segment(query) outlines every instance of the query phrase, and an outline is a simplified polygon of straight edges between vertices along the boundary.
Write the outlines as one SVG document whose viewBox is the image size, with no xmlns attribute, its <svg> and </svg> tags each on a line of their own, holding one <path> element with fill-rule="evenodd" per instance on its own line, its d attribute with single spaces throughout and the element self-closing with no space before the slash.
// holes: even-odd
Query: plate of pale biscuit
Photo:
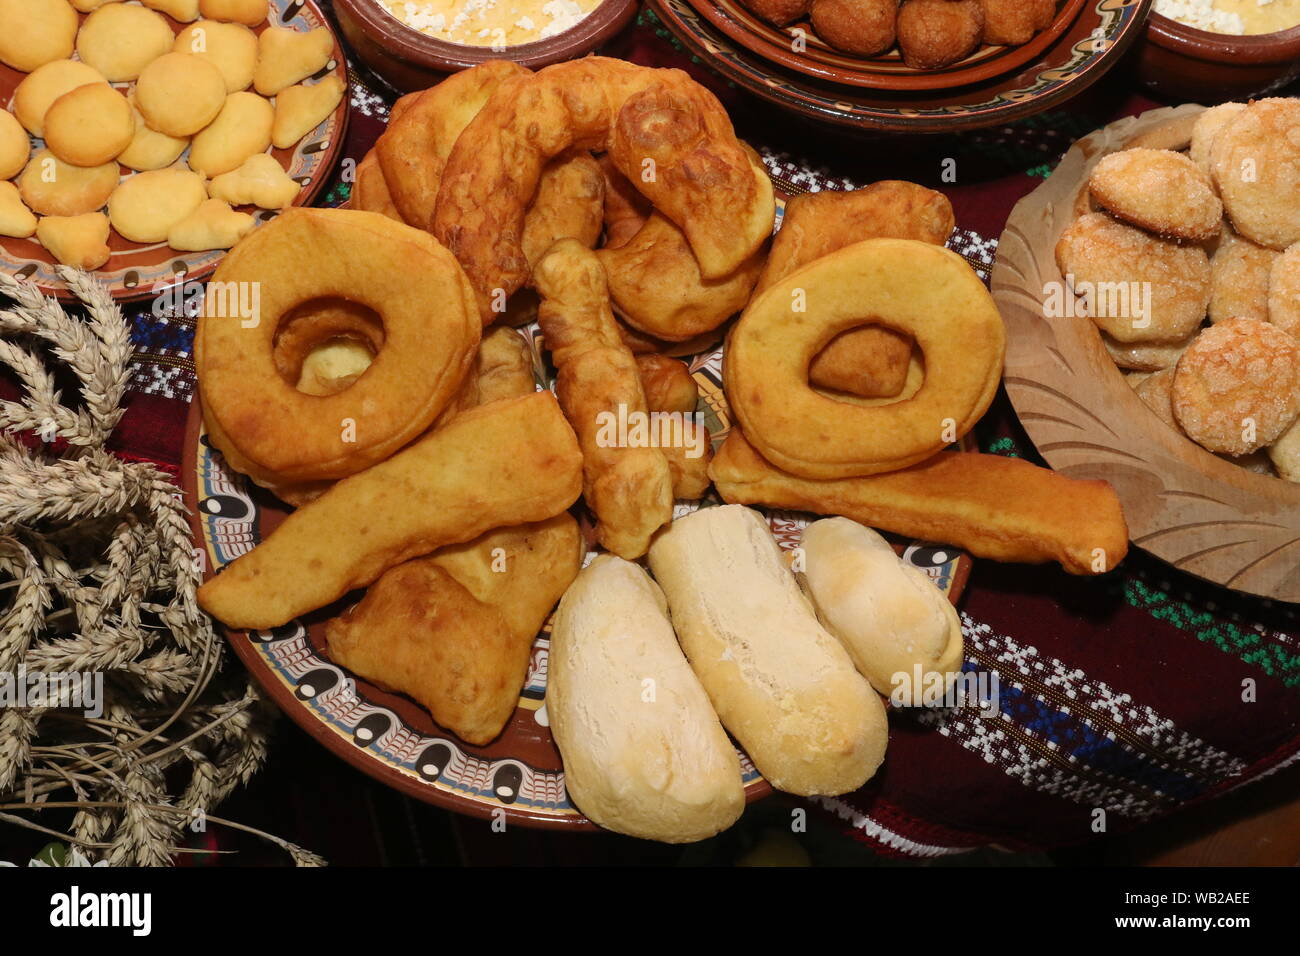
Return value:
<svg viewBox="0 0 1300 956">
<path fill-rule="evenodd" d="M 1163 109 L 1119 121 L 1077 142 L 1048 181 L 1015 208 L 1001 240 L 992 288 L 1010 328 L 1006 383 L 1017 412 L 1039 450 L 1058 472 L 1109 480 L 1123 500 L 1134 543 L 1189 573 L 1245 592 L 1292 602 L 1300 601 L 1300 99 L 1274 97 L 1243 103 Z"/>
<path fill-rule="evenodd" d="M 320 8 L 308 0 L 0 0 L 0 105 L 0 268 L 33 281 L 55 295 L 66 291 L 57 269 L 61 265 L 93 271 L 117 298 L 151 296 L 179 275 L 198 280 L 211 272 L 229 247 L 286 207 L 310 204 L 324 186 L 342 145 L 348 110 L 346 60 Z"/>
</svg>

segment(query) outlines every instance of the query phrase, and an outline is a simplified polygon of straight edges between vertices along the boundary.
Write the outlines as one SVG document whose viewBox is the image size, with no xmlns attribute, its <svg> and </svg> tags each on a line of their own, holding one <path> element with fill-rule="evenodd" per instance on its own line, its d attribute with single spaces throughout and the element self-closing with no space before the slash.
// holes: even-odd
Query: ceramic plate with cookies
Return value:
<svg viewBox="0 0 1300 956">
<path fill-rule="evenodd" d="M 1134 543 L 1189 573 L 1240 591 L 1300 603 L 1300 99 L 1275 97 L 1241 103 L 1161 109 L 1113 124 L 1077 142 L 1048 181 L 1015 208 L 1000 243 L 992 288 L 1010 328 L 1006 385 L 1024 425 L 1049 464 L 1067 474 L 1108 479 L 1121 495 Z"/>
<path fill-rule="evenodd" d="M 320 9 L 310 0 L 147 0 L 143 3 L 94 0 L 0 0 L 0 20 L 8 24 L 0 42 L 0 223 L 0 269 L 33 280 L 55 296 L 66 292 L 56 268 L 61 264 L 92 270 L 117 299 L 145 298 L 178 275 L 200 280 L 211 272 L 229 247 L 285 207 L 310 204 L 321 190 L 342 146 L 348 112 L 348 84 L 344 54 Z"/>
</svg>

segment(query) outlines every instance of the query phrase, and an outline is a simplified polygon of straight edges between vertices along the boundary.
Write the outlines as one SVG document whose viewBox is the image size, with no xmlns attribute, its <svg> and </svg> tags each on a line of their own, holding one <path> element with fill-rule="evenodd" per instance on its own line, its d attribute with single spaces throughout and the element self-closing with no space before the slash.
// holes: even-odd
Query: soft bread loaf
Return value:
<svg viewBox="0 0 1300 956">
<path fill-rule="evenodd" d="M 725 726 L 740 742 L 761 773 L 778 789 L 802 795 L 839 794 L 857 789 L 873 775 L 883 759 L 888 733 L 884 706 L 835 638 L 819 624 L 761 515 L 740 505 L 704 508 L 675 522 L 657 537 L 649 552 L 651 568 L 665 594 L 681 645 Z"/>
<path fill-rule="evenodd" d="M 925 686 L 936 680 L 928 675 L 941 674 L 942 686 L 947 687 L 961 667 L 963 658 L 962 630 L 954 607 L 921 569 L 903 562 L 884 538 L 875 531 L 844 517 L 833 517 L 816 521 L 805 528 L 802 539 L 804 579 L 823 625 L 844 645 L 859 671 L 877 691 L 907 706 L 919 706 Z"/>
<path fill-rule="evenodd" d="M 546 707 L 554 739 L 563 758 L 567 791 L 577 808 L 602 827 L 634 837 L 677 843 L 700 841 L 731 826 L 743 812 L 745 802 L 739 760 L 699 682 L 681 652 L 668 619 L 662 592 L 639 566 L 610 555 L 601 555 L 580 573 L 559 604 L 551 636 Z"/>
</svg>

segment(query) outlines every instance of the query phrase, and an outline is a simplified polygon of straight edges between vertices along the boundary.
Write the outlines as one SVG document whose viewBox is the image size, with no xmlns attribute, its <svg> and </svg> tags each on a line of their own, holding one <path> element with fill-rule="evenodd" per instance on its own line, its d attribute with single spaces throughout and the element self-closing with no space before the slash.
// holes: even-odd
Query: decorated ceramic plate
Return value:
<svg viewBox="0 0 1300 956">
<path fill-rule="evenodd" d="M 417 799 L 483 819 L 501 819 L 524 826 L 582 831 L 600 829 L 573 806 L 566 793 L 562 761 L 549 731 L 545 702 L 550 621 L 537 636 L 518 706 L 501 735 L 487 746 L 469 745 L 433 722 L 431 715 L 405 696 L 384 691 L 330 661 L 323 624 L 358 600 L 360 592 L 273 631 L 228 633 L 232 646 L 259 684 L 284 711 L 318 741 L 353 766 Z M 183 453 L 182 484 L 196 544 L 203 556 L 205 578 L 252 549 L 287 516 L 288 507 L 229 468 L 207 439 L 197 397 L 190 412 Z M 955 604 L 972 569 L 970 556 L 953 548 L 897 539 L 894 546 L 906 560 L 923 569 Z M 731 424 L 721 380 L 721 345 L 687 360 L 701 393 L 697 408 L 718 447 Z M 797 546 L 804 525 L 818 516 L 769 509 L 766 516 L 777 540 L 785 550 Z M 739 750 L 748 802 L 770 795 L 771 788 Z M 541 352 L 536 326 L 529 332 L 539 384 L 549 386 L 554 379 Z M 703 502 L 679 502 L 674 516 L 722 503 L 712 492 Z M 574 509 L 590 544 L 591 523 L 581 503 Z"/>
<path fill-rule="evenodd" d="M 95 273 L 117 300 L 147 298 L 179 276 L 200 281 L 212 272 L 225 253 L 221 250 L 179 253 L 162 243 L 134 243 L 111 230 L 108 243 L 112 253 L 109 262 Z M 327 183 L 329 173 L 344 143 L 350 98 L 347 88 L 336 112 L 291 149 L 272 149 L 272 154 L 302 187 L 294 205 L 310 205 Z M 48 293 L 65 298 L 71 296 L 55 270 L 55 261 L 35 239 L 0 238 L 0 270 L 32 279 Z M 271 18 L 255 31 L 259 33 L 272 25 L 304 31 L 331 25 L 313 0 L 271 0 Z M 0 63 L 0 107 L 9 108 L 17 86 L 27 75 Z M 347 82 L 346 59 L 336 38 L 334 53 L 326 67 L 312 79 L 320 79 L 332 72 Z M 243 206 L 240 211 L 253 213 L 260 224 L 277 213 Z M 177 34 L 187 25 L 165 18 Z M 33 138 L 33 151 L 43 147 L 42 141 Z M 130 83 L 114 85 L 125 93 Z M 124 178 L 134 171 L 120 167 Z"/>
<path fill-rule="evenodd" d="M 820 39 L 807 17 L 784 27 L 776 27 L 755 15 L 738 0 L 688 0 L 690 6 L 730 39 L 746 49 L 781 66 L 820 80 L 871 89 L 906 91 L 938 90 L 978 83 L 1010 72 L 1032 61 L 1055 42 L 1077 18 L 1088 0 L 1060 0 L 1053 23 L 1022 46 L 983 46 L 964 59 L 940 70 L 923 70 L 907 67 L 896 47 L 876 57 L 864 57 L 838 51 Z"/>
<path fill-rule="evenodd" d="M 703 62 L 743 88 L 777 106 L 822 122 L 873 131 L 951 132 L 997 125 L 1033 115 L 1079 94 L 1107 72 L 1140 35 L 1152 0 L 1086 0 L 1077 15 L 1038 53 L 1010 71 L 995 70 L 981 80 L 941 89 L 874 89 L 785 67 L 737 42 L 691 5 L 710 0 L 648 0 L 650 8 L 673 34 Z M 814 62 L 805 55 L 803 65 Z"/>
<path fill-rule="evenodd" d="M 1106 351 L 1095 323 L 1076 315 L 1059 315 L 1044 304 L 1049 290 L 1065 288 L 1053 251 L 1061 232 L 1076 217 L 1091 169 L 1105 154 L 1134 146 L 1175 149 L 1186 148 L 1192 123 L 1204 107 L 1189 105 L 1126 118 L 1081 139 L 1070 149 L 1051 176 L 1013 210 L 1000 241 L 990 286 L 1008 327 L 1005 385 L 1020 419 L 1041 454 L 1053 468 L 1072 477 L 1109 480 L 1120 497 L 1134 544 L 1188 573 L 1243 592 L 1290 602 L 1300 602 L 1300 484 L 1249 471 L 1210 453 L 1161 421 L 1136 394 Z"/>
</svg>

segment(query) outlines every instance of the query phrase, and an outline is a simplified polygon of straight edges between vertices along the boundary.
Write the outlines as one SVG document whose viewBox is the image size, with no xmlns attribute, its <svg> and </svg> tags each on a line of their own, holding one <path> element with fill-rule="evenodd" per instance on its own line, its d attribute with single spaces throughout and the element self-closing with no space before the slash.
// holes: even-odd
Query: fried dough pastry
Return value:
<svg viewBox="0 0 1300 956">
<path fill-rule="evenodd" d="M 898 44 L 905 63 L 915 69 L 930 70 L 943 68 L 964 59 L 978 47 L 982 37 L 984 25 L 984 13 L 979 0 L 905 0 L 899 13 L 897 23 Z"/>
<path fill-rule="evenodd" d="M 696 410 L 699 396 L 698 388 L 685 362 L 660 354 L 643 354 L 635 356 L 648 407 L 652 411 L 691 413 Z"/>
<path fill-rule="evenodd" d="M 1095 165 L 1088 182 L 1089 193 L 1098 204 L 1121 219 L 1162 236 L 1193 241 L 1206 241 L 1219 233 L 1223 214 L 1223 207 L 1207 175 L 1187 156 L 1170 150 L 1135 148 L 1107 154 Z"/>
<path fill-rule="evenodd" d="M 603 224 L 604 194 L 604 178 L 594 157 L 584 150 L 575 150 L 554 159 L 542 172 L 534 198 L 525 215 L 521 245 L 531 271 L 555 242 L 563 238 L 573 238 L 588 248 L 594 247 L 600 238 Z"/>
<path fill-rule="evenodd" d="M 1035 35 L 1050 26 L 1056 12 L 1056 0 L 980 0 L 984 17 L 983 42 L 992 45 L 1022 45 L 1029 42 Z"/>
<path fill-rule="evenodd" d="M 263 542 L 199 588 L 199 601 L 207 611 L 234 629 L 274 628 L 372 582 L 387 569 L 413 557 L 476 538 L 490 529 L 544 520 L 564 511 L 579 497 L 582 487 L 582 456 L 571 429 L 550 392 L 541 392 L 472 409 L 385 461 L 340 482 L 287 517 Z"/>
<path fill-rule="evenodd" d="M 529 75 L 527 70 L 509 61 L 494 60 L 451 75 L 414 99 L 403 98 L 400 110 L 395 105 L 387 128 L 375 143 L 375 151 L 396 206 L 406 221 L 420 228 L 429 228 L 438 197 L 445 165 L 459 136 L 487 101 L 498 85 L 508 78 Z"/>
<path fill-rule="evenodd" d="M 1000 382 L 1006 338 L 1000 314 L 980 279 L 961 257 L 945 249 L 915 240 L 873 239 L 851 245 L 800 268 L 756 297 L 731 331 L 723 371 L 731 409 L 758 450 L 782 469 L 809 478 L 841 478 L 895 470 L 925 459 L 966 433 L 985 412 Z M 811 389 L 806 374 L 813 357 L 835 336 L 860 324 L 865 315 L 912 336 L 923 354 L 926 374 L 920 389 L 906 400 L 872 407 L 839 401 Z"/>
<path fill-rule="evenodd" d="M 449 547 L 394 567 L 379 577 L 359 605 L 325 624 L 331 660 L 381 686 L 408 695 L 428 709 L 436 722 L 471 744 L 482 745 L 497 737 L 515 710 L 526 677 L 533 640 L 557 601 L 575 578 L 582 563 L 582 541 L 577 522 L 566 512 L 545 521 L 491 531 L 469 543 Z"/>
<path fill-rule="evenodd" d="M 1173 381 L 1172 402 L 1177 421 L 1187 435 L 1206 449 L 1235 456 L 1248 454 L 1275 441 L 1300 417 L 1300 346 L 1293 337 L 1269 323 L 1249 318 L 1234 318 L 1219 323 L 1204 331 L 1179 359 Z"/>
<path fill-rule="evenodd" d="M 260 484 L 277 485 L 342 478 L 384 460 L 427 428 L 454 396 L 476 352 L 480 331 L 469 288 L 454 258 L 428 235 L 371 212 L 294 208 L 255 231 L 225 257 L 213 278 L 196 334 L 196 363 L 206 422 L 213 443 L 234 467 Z M 324 397 L 303 395 L 275 371 L 274 340 L 281 317 L 304 302 L 334 298 L 367 304 L 382 316 L 385 340 L 369 372 L 344 392 Z M 244 315 L 238 307 L 242 289 L 259 292 L 256 315 Z"/>
<path fill-rule="evenodd" d="M 1262 320 L 1269 319 L 1268 300 L 1271 268 L 1280 253 L 1244 239 L 1227 228 L 1211 260 L 1211 295 L 1208 308 L 1209 317 L 1213 323 L 1236 317 L 1244 317 Z"/>
<path fill-rule="evenodd" d="M 912 239 L 943 246 L 956 228 L 951 203 L 939 192 L 904 181 L 882 181 L 854 191 L 829 191 L 796 196 L 787 202 L 782 223 L 755 291 L 760 292 L 811 261 L 854 243 L 871 238 Z M 880 326 L 865 326 L 840 333 L 815 357 L 809 370 L 812 384 L 866 398 L 891 397 L 900 394 L 906 382 L 913 350 L 910 337 Z"/>
<path fill-rule="evenodd" d="M 382 214 L 398 222 L 405 222 L 395 204 L 373 148 L 357 166 L 349 204 L 350 208 Z"/>
<path fill-rule="evenodd" d="M 496 327 L 485 331 L 479 348 L 477 389 L 479 403 L 484 404 L 505 398 L 526 395 L 536 390 L 531 351 L 527 342 L 521 334 L 509 327 Z"/>
<path fill-rule="evenodd" d="M 638 367 L 630 351 L 622 343 L 610 308 L 603 270 L 592 252 L 572 238 L 558 242 L 538 265 L 533 277 L 541 297 L 538 319 L 557 370 L 556 393 L 583 449 L 584 497 L 597 519 L 596 538 L 605 548 L 630 561 L 646 553 L 652 533 L 672 519 L 672 480 L 665 454 L 659 448 L 631 445 L 609 440 L 607 418 L 631 422 L 649 415 Z"/>
<path fill-rule="evenodd" d="M 653 69 L 610 58 L 586 57 L 503 82 L 456 142 L 445 168 L 431 231 L 459 258 L 476 290 L 484 324 L 495 320 L 494 303 L 501 292 L 507 298 L 528 279 L 528 264 L 521 247 L 524 217 L 547 161 L 573 147 L 607 151 L 616 167 L 665 215 L 683 229 L 706 279 L 730 274 L 757 250 L 770 233 L 775 209 L 771 183 L 767 176 L 756 174 L 718 99 L 681 71 Z"/>
<path fill-rule="evenodd" d="M 655 210 L 636 234 L 618 248 L 601 248 L 596 254 L 607 274 L 612 302 L 620 317 L 634 328 L 664 341 L 686 341 L 716 328 L 746 305 L 765 261 L 762 247 L 730 274 L 716 279 L 704 279 L 685 235 L 672 221 Z"/>
<path fill-rule="evenodd" d="M 811 22 L 818 37 L 834 48 L 866 57 L 874 56 L 887 50 L 895 44 L 899 0 L 813 0 L 810 15 Z"/>
<path fill-rule="evenodd" d="M 598 163 L 605 181 L 603 217 L 604 229 L 604 241 L 601 248 L 608 250 L 616 249 L 627 243 L 644 225 L 652 210 L 652 206 L 615 167 L 609 156 L 606 152 L 598 157 Z"/>
<path fill-rule="evenodd" d="M 1124 310 L 1098 306 L 1091 311 L 1106 313 L 1090 316 L 1096 325 L 1120 343 L 1170 343 L 1187 339 L 1206 317 L 1211 290 L 1211 270 L 1204 249 L 1155 237 L 1098 212 L 1080 216 L 1064 230 L 1055 248 L 1056 261 L 1075 293 L 1100 287 L 1123 290 L 1150 290 L 1145 315 L 1110 313 Z M 1126 296 L 1130 313 L 1135 313 L 1131 296 Z"/>
<path fill-rule="evenodd" d="M 1127 553 L 1128 532 L 1118 497 L 1107 481 L 1075 480 L 1017 458 L 945 451 L 921 463 L 893 473 L 826 481 L 801 479 L 782 472 L 760 456 L 741 429 L 733 429 L 715 457 L 709 473 L 724 501 L 844 516 L 868 526 L 924 540 L 954 544 L 975 556 L 1020 563 L 1058 562 L 1070 574 L 1093 574 L 1113 569 Z"/>
<path fill-rule="evenodd" d="M 761 18 L 779 27 L 792 23 L 808 14 L 811 0 L 740 0 L 743 6 Z"/>
<path fill-rule="evenodd" d="M 1289 98 L 1269 98 L 1253 102 L 1223 125 L 1214 138 L 1211 150 L 1211 171 L 1228 216 L 1236 232 L 1257 243 L 1280 251 L 1300 240 L 1300 204 L 1295 200 L 1300 193 L 1300 100 Z"/>
<path fill-rule="evenodd" d="M 634 355 L 657 354 L 674 357 L 692 356 L 712 348 L 723 339 L 724 329 L 720 327 L 680 343 L 670 342 L 655 338 L 629 326 L 618 320 L 618 330 L 621 339 Z"/>
</svg>

